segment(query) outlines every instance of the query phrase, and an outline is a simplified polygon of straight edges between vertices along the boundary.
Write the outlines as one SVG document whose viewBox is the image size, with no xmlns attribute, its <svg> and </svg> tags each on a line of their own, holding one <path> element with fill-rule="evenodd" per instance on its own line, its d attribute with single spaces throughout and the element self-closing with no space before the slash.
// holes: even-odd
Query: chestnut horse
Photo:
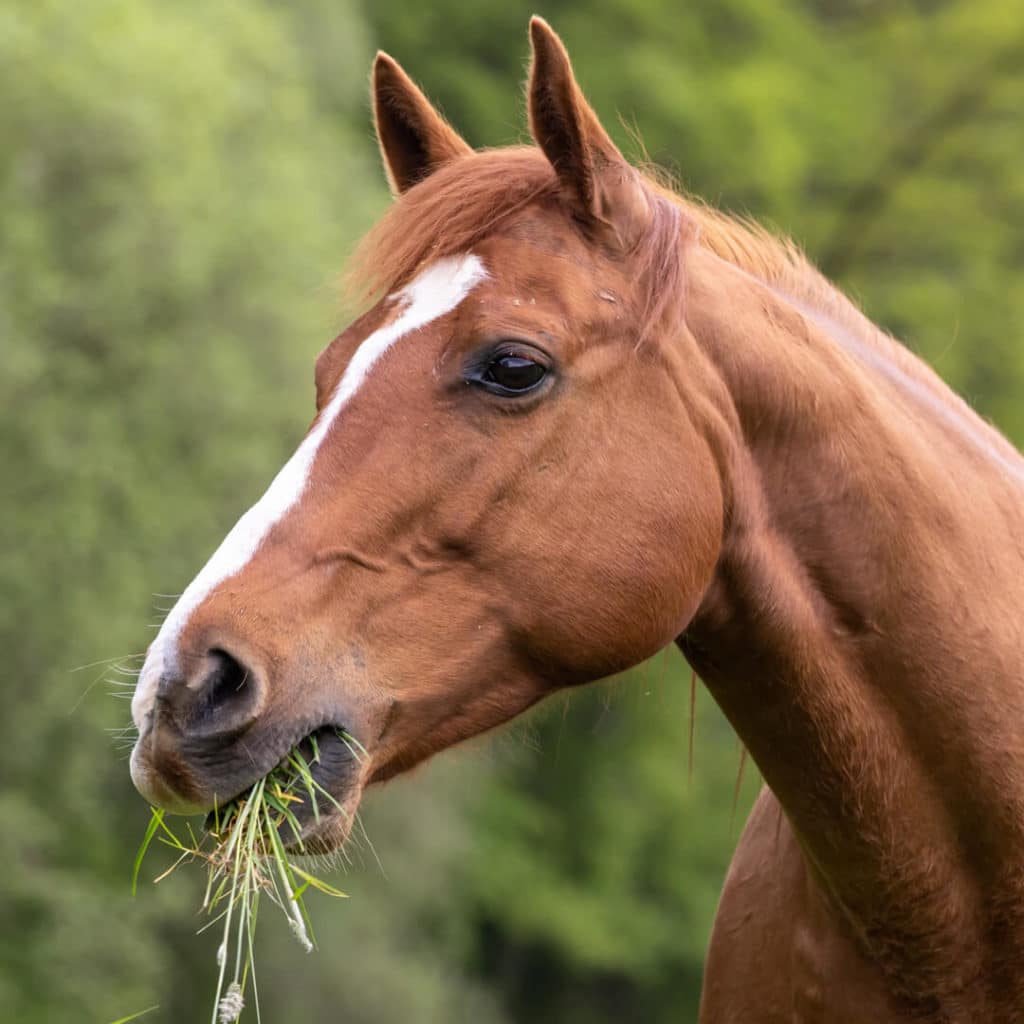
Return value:
<svg viewBox="0 0 1024 1024">
<path fill-rule="evenodd" d="M 473 152 L 389 57 L 378 54 L 373 74 L 376 129 L 396 201 L 356 256 L 364 283 L 384 297 L 327 347 L 316 364 L 317 415 L 300 447 L 182 595 L 149 651 L 132 706 L 140 736 L 131 761 L 134 783 L 147 798 L 174 811 L 201 811 L 244 790 L 309 733 L 324 731 L 325 757 L 317 772 L 348 813 L 305 824 L 307 842 L 323 850 L 342 843 L 363 789 L 518 714 L 555 690 L 619 672 L 675 641 L 697 669 L 761 769 L 766 782 L 729 870 L 708 956 L 701 1017 L 704 1022 L 1024 1021 L 1024 460 L 921 362 L 868 321 L 790 245 L 659 187 L 626 163 L 578 89 L 564 47 L 544 21 L 533 19 L 528 111 L 534 146 Z M 366 748 L 360 761 L 325 740 L 340 725 Z"/>
</svg>

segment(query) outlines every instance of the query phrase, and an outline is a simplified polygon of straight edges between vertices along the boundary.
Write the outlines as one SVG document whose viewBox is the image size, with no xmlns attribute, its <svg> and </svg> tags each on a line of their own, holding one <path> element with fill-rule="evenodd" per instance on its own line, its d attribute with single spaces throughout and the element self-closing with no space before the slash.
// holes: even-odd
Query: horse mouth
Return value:
<svg viewBox="0 0 1024 1024">
<path fill-rule="evenodd" d="M 290 744 L 286 753 L 263 779 L 265 792 L 274 807 L 278 833 L 287 850 L 296 854 L 328 853 L 340 846 L 348 835 L 358 798 L 359 763 L 362 758 L 361 747 L 343 727 L 333 724 L 325 724 L 306 734 L 299 742 Z M 205 828 L 215 835 L 226 834 L 226 824 L 231 821 L 231 807 L 247 796 L 261 778 L 257 778 L 223 805 L 225 813 L 215 809 L 206 816 Z"/>
</svg>

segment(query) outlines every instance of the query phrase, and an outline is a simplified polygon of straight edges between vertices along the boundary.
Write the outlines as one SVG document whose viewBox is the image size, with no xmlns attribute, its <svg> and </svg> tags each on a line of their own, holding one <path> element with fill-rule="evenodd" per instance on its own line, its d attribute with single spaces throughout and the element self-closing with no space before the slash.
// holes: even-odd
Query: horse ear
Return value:
<svg viewBox="0 0 1024 1024">
<path fill-rule="evenodd" d="M 565 197 L 577 218 L 592 227 L 609 229 L 622 248 L 628 248 L 636 242 L 651 216 L 645 192 L 637 172 L 630 166 L 603 127 L 576 82 L 567 52 L 561 40 L 545 20 L 535 15 L 529 23 L 533 55 L 528 86 L 530 128 L 533 137 L 556 171 Z"/>
<path fill-rule="evenodd" d="M 472 149 L 444 119 L 399 65 L 387 54 L 378 51 L 373 66 L 373 106 L 375 127 L 389 182 L 394 194 L 401 194 L 450 160 L 472 153 Z"/>
</svg>

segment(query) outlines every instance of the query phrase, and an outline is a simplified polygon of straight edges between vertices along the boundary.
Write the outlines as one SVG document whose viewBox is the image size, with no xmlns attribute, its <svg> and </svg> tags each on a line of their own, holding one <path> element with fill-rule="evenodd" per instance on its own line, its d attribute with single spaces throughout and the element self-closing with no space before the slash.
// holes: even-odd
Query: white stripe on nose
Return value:
<svg viewBox="0 0 1024 1024">
<path fill-rule="evenodd" d="M 149 650 L 132 702 L 132 717 L 141 732 L 146 714 L 151 710 L 159 678 L 166 670 L 177 671 L 178 640 L 193 611 L 222 582 L 237 573 L 249 562 L 275 523 L 279 522 L 299 500 L 304 491 L 318 451 L 337 416 L 360 387 L 375 362 L 399 339 L 455 309 L 474 286 L 488 277 L 481 259 L 471 254 L 437 260 L 390 299 L 403 304 L 400 315 L 368 336 L 355 352 L 327 406 L 289 461 L 283 466 L 261 499 L 243 515 L 175 604 Z"/>
</svg>

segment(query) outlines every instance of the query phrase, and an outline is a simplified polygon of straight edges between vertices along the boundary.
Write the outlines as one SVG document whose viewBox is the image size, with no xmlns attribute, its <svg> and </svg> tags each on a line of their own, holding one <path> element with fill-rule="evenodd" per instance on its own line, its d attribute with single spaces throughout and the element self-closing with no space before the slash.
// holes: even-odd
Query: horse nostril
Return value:
<svg viewBox="0 0 1024 1024">
<path fill-rule="evenodd" d="M 258 681 L 254 673 L 240 661 L 221 647 L 209 650 L 207 657 L 211 668 L 199 688 L 192 716 L 194 723 L 210 724 L 219 729 L 237 727 L 248 722 L 257 713 L 260 696 Z"/>
</svg>

